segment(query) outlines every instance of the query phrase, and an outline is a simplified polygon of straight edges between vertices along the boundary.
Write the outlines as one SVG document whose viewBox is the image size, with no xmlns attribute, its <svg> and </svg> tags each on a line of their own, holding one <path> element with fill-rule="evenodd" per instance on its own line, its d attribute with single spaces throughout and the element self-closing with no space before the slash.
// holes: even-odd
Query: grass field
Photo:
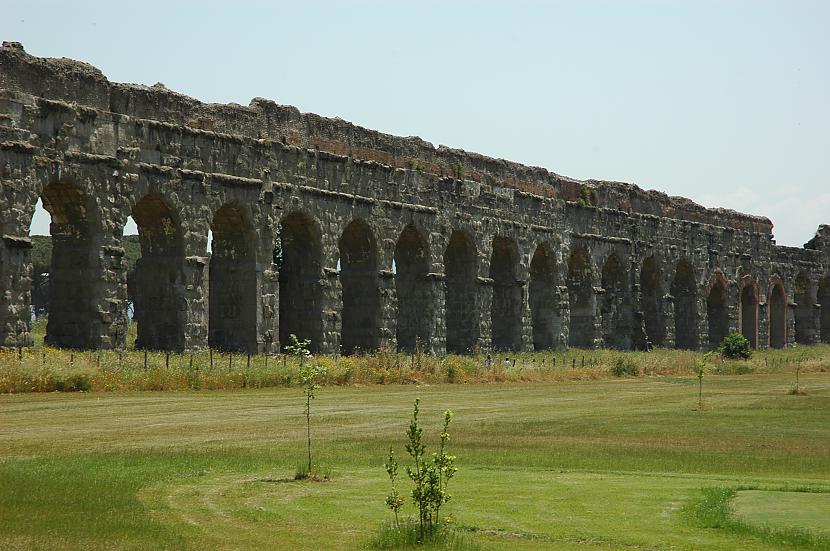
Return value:
<svg viewBox="0 0 830 551">
<path fill-rule="evenodd" d="M 795 547 L 827 548 L 828 539 L 780 540 L 763 531 L 741 530 L 702 522 L 687 510 L 706 488 L 796 489 L 830 493 L 830 374 L 819 372 L 800 375 L 807 395 L 789 395 L 792 373 L 709 376 L 704 383 L 705 408 L 697 410 L 697 379 L 675 376 L 532 383 L 347 386 L 322 388 L 314 405 L 314 442 L 320 463 L 334 474 L 331 482 L 290 481 L 305 452 L 302 390 L 295 388 L 168 392 L 38 393 L 0 395 L 0 549 L 357 549 L 365 546 L 390 514 L 382 504 L 389 484 L 382 466 L 389 443 L 403 456 L 403 435 L 415 396 L 422 397 L 422 418 L 434 443 L 443 408 L 456 411 L 451 442 L 460 470 L 450 489 L 455 496 L 447 507 L 470 542 L 485 549 L 779 549 L 783 542 Z M 806 515 L 823 515 L 820 503 Z"/>
</svg>

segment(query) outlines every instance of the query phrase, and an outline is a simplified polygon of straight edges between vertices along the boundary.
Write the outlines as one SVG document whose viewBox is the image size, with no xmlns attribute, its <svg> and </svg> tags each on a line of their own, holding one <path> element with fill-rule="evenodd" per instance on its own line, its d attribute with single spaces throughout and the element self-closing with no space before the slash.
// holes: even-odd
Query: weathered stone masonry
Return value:
<svg viewBox="0 0 830 551">
<path fill-rule="evenodd" d="M 126 273 L 121 242 L 124 224 L 131 215 L 139 227 L 142 256 L 137 265 L 136 314 L 139 347 L 178 350 L 213 347 L 245 351 L 275 351 L 294 332 L 321 352 L 351 352 L 388 347 L 437 353 L 495 349 L 530 350 L 572 346 L 642 348 L 648 344 L 707 350 L 732 331 L 741 331 L 758 347 L 830 342 L 830 227 L 824 225 L 803 249 L 775 246 L 770 220 L 720 209 L 707 209 L 683 199 L 621 183 L 574 180 L 536 168 L 383 134 L 255 98 L 249 106 L 204 104 L 163 88 L 111 83 L 95 68 L 73 60 L 32 58 L 17 43 L 4 43 L 0 55 L 0 346 L 29 346 L 31 268 L 29 229 L 38 197 L 52 216 L 53 253 L 47 342 L 58 347 L 111 348 L 124 346 L 127 323 Z M 213 234 L 212 254 L 208 254 L 208 230 Z"/>
</svg>

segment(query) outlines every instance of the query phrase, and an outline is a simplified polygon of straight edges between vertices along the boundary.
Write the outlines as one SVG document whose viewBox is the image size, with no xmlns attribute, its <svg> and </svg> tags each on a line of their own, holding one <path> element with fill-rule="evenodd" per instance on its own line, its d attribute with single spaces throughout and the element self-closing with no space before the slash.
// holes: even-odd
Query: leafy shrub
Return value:
<svg viewBox="0 0 830 551">
<path fill-rule="evenodd" d="M 737 333 L 733 333 L 724 338 L 720 345 L 719 350 L 722 355 L 726 358 L 733 359 L 742 359 L 746 360 L 750 358 L 752 354 L 752 348 L 748 339 L 741 334 Z"/>
<path fill-rule="evenodd" d="M 613 375 L 618 377 L 629 376 L 635 377 L 640 373 L 636 365 L 631 359 L 622 356 L 617 358 L 610 370 Z"/>
</svg>

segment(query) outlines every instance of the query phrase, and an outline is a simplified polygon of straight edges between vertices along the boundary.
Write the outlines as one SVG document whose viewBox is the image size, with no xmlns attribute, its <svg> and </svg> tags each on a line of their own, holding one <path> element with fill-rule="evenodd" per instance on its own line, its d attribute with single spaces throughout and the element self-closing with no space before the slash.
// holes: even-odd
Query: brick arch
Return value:
<svg viewBox="0 0 830 551">
<path fill-rule="evenodd" d="M 562 321 L 558 306 L 558 298 L 556 290 L 559 279 L 555 253 L 549 241 L 542 240 L 536 246 L 530 261 L 529 272 L 528 298 L 530 308 L 534 350 L 541 350 L 551 349 L 560 346 L 560 336 L 562 332 Z"/>
<path fill-rule="evenodd" d="M 772 348 L 784 348 L 787 344 L 787 312 L 788 308 L 787 293 L 782 278 L 777 275 L 773 275 L 770 279 L 769 287 L 767 295 L 768 313 L 769 339 L 768 345 Z"/>
<path fill-rule="evenodd" d="M 448 352 L 459 353 L 468 353 L 475 348 L 480 333 L 479 324 L 480 311 L 478 287 L 478 251 L 470 231 L 462 227 L 451 229 L 443 257 L 445 273 L 446 346 Z"/>
<path fill-rule="evenodd" d="M 708 347 L 712 350 L 716 349 L 729 333 L 729 281 L 721 271 L 716 271 L 709 279 L 706 290 L 707 304 L 706 302 L 708 326 Z"/>
<path fill-rule="evenodd" d="M 258 285 L 256 272 L 257 256 L 257 237 L 248 212 L 239 202 L 226 202 L 214 211 L 210 226 L 213 237 L 209 268 L 209 302 L 208 341 L 211 347 L 222 350 L 248 352 L 255 352 L 257 348 L 257 333 Z"/>
<path fill-rule="evenodd" d="M 697 303 L 698 295 L 698 288 L 694 268 L 691 262 L 685 258 L 680 258 L 676 263 L 671 286 L 671 293 L 674 299 L 675 335 L 675 348 L 696 350 L 699 346 L 698 326 L 699 316 Z"/>
<path fill-rule="evenodd" d="M 520 258 L 518 244 L 515 239 L 502 235 L 495 235 L 491 242 L 491 252 L 488 277 L 492 281 L 493 291 L 491 307 L 492 337 L 492 349 L 497 350 L 508 350 L 517 351 L 521 349 L 522 335 L 522 283 L 519 279 L 518 274 Z"/>
<path fill-rule="evenodd" d="M 296 335 L 301 340 L 310 340 L 309 349 L 313 352 L 319 351 L 323 339 L 322 312 L 322 289 L 320 283 L 322 268 L 322 233 L 318 221 L 304 209 L 292 209 L 281 217 L 275 243 L 273 263 L 279 274 L 279 340 L 282 346 L 289 344 L 291 334 Z"/>
<path fill-rule="evenodd" d="M 741 333 L 749 340 L 753 349 L 758 348 L 759 344 L 758 339 L 759 325 L 758 321 L 759 299 L 759 291 L 758 286 L 753 276 L 749 275 L 745 275 L 739 280 L 738 289 L 739 311 L 739 325 Z"/>
<path fill-rule="evenodd" d="M 590 251 L 583 245 L 572 245 L 568 258 L 568 269 L 566 281 L 569 293 L 570 317 L 569 345 L 575 347 L 592 348 L 594 344 L 595 331 L 594 326 L 595 321 L 594 274 Z"/>
<path fill-rule="evenodd" d="M 428 277 L 430 269 L 430 246 L 424 230 L 410 221 L 400 232 L 395 244 L 394 259 L 395 286 L 397 299 L 397 314 L 396 335 L 398 350 L 410 352 L 417 348 L 423 349 L 424 344 L 430 342 L 433 312 L 431 296 L 431 286 Z"/>
<path fill-rule="evenodd" d="M 338 242 L 338 249 L 340 257 L 340 280 L 342 292 L 342 309 L 341 350 L 343 354 L 349 354 L 373 351 L 378 348 L 380 341 L 378 320 L 380 311 L 378 243 L 370 225 L 362 218 L 355 218 L 343 229 Z"/>
<path fill-rule="evenodd" d="M 659 347 L 664 344 L 665 334 L 665 322 L 663 312 L 663 296 L 665 292 L 665 286 L 663 280 L 663 275 L 658 258 L 654 253 L 642 260 L 640 275 L 640 309 L 643 313 L 643 322 L 646 334 L 647 340 L 651 345 Z"/>
<path fill-rule="evenodd" d="M 601 279 L 601 285 L 603 293 L 600 305 L 600 312 L 602 317 L 603 339 L 606 346 L 610 348 L 621 349 L 630 349 L 632 342 L 630 296 L 628 270 L 617 252 L 613 251 L 606 258 L 602 266 Z"/>
<path fill-rule="evenodd" d="M 816 342 L 816 332 L 815 321 L 813 313 L 816 302 L 816 291 L 808 272 L 804 271 L 800 271 L 796 276 L 793 282 L 793 295 L 796 306 L 794 314 L 795 316 L 795 342 L 804 345 L 812 344 Z"/>
</svg>

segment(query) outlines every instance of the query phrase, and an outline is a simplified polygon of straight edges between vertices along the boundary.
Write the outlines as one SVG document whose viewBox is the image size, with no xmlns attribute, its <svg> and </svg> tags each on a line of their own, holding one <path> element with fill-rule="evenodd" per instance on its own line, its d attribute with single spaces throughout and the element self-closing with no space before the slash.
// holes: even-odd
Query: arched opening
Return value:
<svg viewBox="0 0 830 551">
<path fill-rule="evenodd" d="M 210 227 L 212 232 L 211 255 L 209 270 L 209 343 L 212 348 L 230 351 L 257 352 L 257 335 L 256 327 L 257 311 L 257 288 L 255 251 L 256 235 L 239 207 L 233 204 L 226 204 L 217 211 Z"/>
<path fill-rule="evenodd" d="M 797 305 L 794 313 L 795 317 L 795 339 L 798 344 L 813 344 L 815 341 L 815 328 L 813 312 L 813 308 L 815 301 L 813 297 L 813 289 L 808 274 L 804 272 L 800 272 L 797 276 L 794 283 L 794 299 Z"/>
<path fill-rule="evenodd" d="M 42 195 L 43 206 L 51 217 L 50 229 L 52 250 L 48 279 L 48 318 L 45 341 L 51 346 L 77 349 L 92 348 L 98 346 L 96 331 L 99 317 L 95 305 L 95 297 L 99 280 L 97 250 L 95 246 L 92 215 L 96 210 L 82 191 L 72 184 L 65 182 L 56 182 L 45 186 Z"/>
<path fill-rule="evenodd" d="M 292 212 L 283 219 L 280 225 L 279 240 L 275 249 L 274 262 L 279 272 L 279 339 L 283 346 L 289 343 L 289 335 L 294 334 L 301 340 L 310 340 L 309 351 L 318 352 L 322 337 L 322 308 L 320 279 L 321 275 L 321 238 L 319 230 L 313 220 L 306 215 L 298 212 Z"/>
<path fill-rule="evenodd" d="M 654 256 L 650 256 L 643 261 L 640 277 L 640 308 L 643 313 L 644 323 L 647 339 L 653 346 L 662 346 L 665 338 L 665 324 L 663 318 L 661 303 L 663 292 L 662 288 L 660 271 Z"/>
<path fill-rule="evenodd" d="M 830 275 L 826 275 L 821 281 L 819 286 L 817 299 L 820 306 L 820 339 L 822 343 L 830 344 Z"/>
<path fill-rule="evenodd" d="M 727 289 L 723 279 L 721 277 L 717 277 L 709 292 L 707 299 L 708 337 L 709 348 L 713 350 L 719 347 L 724 338 L 728 336 L 729 330 L 728 299 Z"/>
<path fill-rule="evenodd" d="M 771 348 L 784 348 L 786 345 L 786 312 L 787 304 L 786 293 L 782 284 L 779 282 L 773 285 L 769 298 L 769 343 Z"/>
<path fill-rule="evenodd" d="M 757 322 L 758 306 L 757 292 L 754 283 L 746 283 L 741 290 L 741 332 L 749 341 L 752 348 L 757 348 L 757 338 L 758 326 Z"/>
<path fill-rule="evenodd" d="M 606 347 L 625 350 L 631 348 L 630 314 L 627 301 L 626 271 L 618 256 L 612 253 L 606 261 L 603 267 L 601 284 L 604 291 L 602 298 L 601 308 L 603 331 L 603 336 Z"/>
<path fill-rule="evenodd" d="M 513 240 L 502 237 L 493 238 L 489 275 L 493 282 L 493 298 L 491 306 L 492 334 L 492 348 L 496 350 L 520 350 L 521 344 L 522 326 L 521 322 L 522 290 L 517 280 L 518 252 L 516 244 Z"/>
<path fill-rule="evenodd" d="M 418 342 L 424 343 L 428 340 L 430 323 L 432 316 L 429 283 L 427 277 L 429 268 L 428 247 L 426 241 L 414 225 L 408 224 L 402 232 L 395 247 L 394 262 L 395 282 L 398 306 L 397 317 L 397 348 L 402 351 L 414 351 Z"/>
<path fill-rule="evenodd" d="M 554 348 L 558 343 L 558 336 L 561 332 L 561 321 L 557 315 L 556 302 L 556 274 L 555 261 L 552 253 L 545 244 L 540 244 L 534 253 L 530 266 L 529 303 L 531 314 L 533 334 L 533 344 L 535 350 L 544 350 Z"/>
<path fill-rule="evenodd" d="M 181 269 L 184 257 L 179 227 L 166 204 L 158 194 L 150 194 L 143 197 L 133 208 L 132 215 L 138 234 L 140 256 L 135 262 L 135 270 L 128 273 L 128 296 L 134 305 L 132 315 L 137 325 L 136 348 L 168 350 L 181 350 L 184 346 L 185 313 L 180 308 L 181 296 L 176 290 L 184 284 Z M 125 235 L 122 241 L 126 249 L 133 245 L 131 235 Z"/>
<path fill-rule="evenodd" d="M 477 267 L 475 246 L 468 235 L 460 231 L 453 231 L 443 257 L 445 269 L 446 346 L 448 352 L 459 354 L 470 353 L 474 348 L 479 335 L 479 312 L 477 302 Z"/>
<path fill-rule="evenodd" d="M 679 349 L 695 349 L 699 348 L 697 297 L 696 285 L 694 269 L 688 261 L 680 260 L 677 265 L 671 288 L 671 293 L 674 298 L 675 322 L 675 347 Z"/>
<path fill-rule="evenodd" d="M 588 256 L 585 250 L 579 246 L 572 250 L 569 258 L 567 284 L 569 291 L 570 319 L 569 336 L 569 346 L 573 347 L 590 348 L 594 346 L 593 338 L 594 332 L 593 292 L 593 274 Z"/>
<path fill-rule="evenodd" d="M 362 351 L 374 351 L 378 346 L 379 289 L 378 282 L 377 253 L 375 239 L 368 225 L 363 220 L 355 220 L 346 227 L 339 241 L 339 248 L 341 267 L 340 278 L 342 289 L 342 301 L 343 305 L 341 333 L 341 345 L 342 353 L 347 355 Z"/>
</svg>

